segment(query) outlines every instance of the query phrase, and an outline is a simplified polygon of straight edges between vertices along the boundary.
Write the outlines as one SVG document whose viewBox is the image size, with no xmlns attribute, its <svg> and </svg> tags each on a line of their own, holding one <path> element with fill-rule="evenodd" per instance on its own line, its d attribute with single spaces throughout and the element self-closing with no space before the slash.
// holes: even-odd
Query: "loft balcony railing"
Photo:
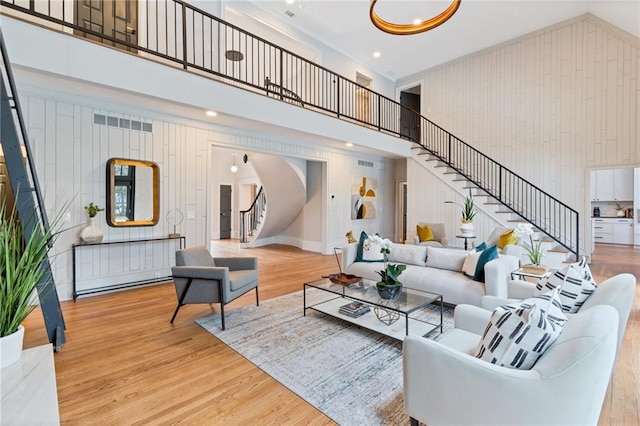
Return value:
<svg viewBox="0 0 640 426">
<path fill-rule="evenodd" d="M 141 2 L 50 0 L 0 0 L 0 5 L 27 15 L 38 23 L 88 38 L 177 67 L 192 71 L 305 108 L 330 115 L 413 141 L 438 157 L 575 255 L 579 254 L 579 213 L 414 111 L 353 81 L 180 0 L 148 0 Z"/>
</svg>

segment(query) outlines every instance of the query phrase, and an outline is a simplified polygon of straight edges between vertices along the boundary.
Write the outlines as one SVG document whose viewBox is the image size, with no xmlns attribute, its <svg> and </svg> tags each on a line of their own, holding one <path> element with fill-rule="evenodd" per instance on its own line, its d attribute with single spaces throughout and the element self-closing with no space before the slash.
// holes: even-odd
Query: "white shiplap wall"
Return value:
<svg viewBox="0 0 640 426">
<path fill-rule="evenodd" d="M 163 114 L 156 115 L 151 111 L 144 115 L 125 113 L 117 106 L 110 110 L 92 106 L 90 97 L 80 102 L 77 96 L 69 97 L 62 93 L 33 88 L 19 93 L 28 133 L 35 156 L 35 164 L 51 217 L 62 210 L 71 214 L 70 222 L 62 226 L 70 229 L 61 234 L 53 250 L 55 257 L 53 268 L 60 298 L 65 301 L 71 297 L 72 268 L 71 246 L 88 219 L 83 207 L 92 201 L 102 207 L 106 206 L 106 161 L 113 157 L 149 160 L 156 162 L 160 169 L 160 223 L 152 227 L 112 228 L 107 226 L 104 213 L 99 213 L 96 223 L 105 231 L 105 240 L 123 240 L 163 236 L 172 231 L 164 218 L 168 210 L 179 208 L 185 215 L 185 220 L 177 230 L 187 237 L 188 246 L 208 244 L 210 191 L 218 191 L 218 182 L 211 181 L 211 155 L 216 146 L 231 147 L 250 152 L 256 151 L 327 162 L 326 230 L 318 244 L 328 253 L 333 246 L 344 244 L 344 232 L 352 229 L 356 235 L 362 230 L 389 236 L 393 235 L 394 217 L 393 201 L 395 196 L 393 160 L 369 155 L 359 155 L 322 146 L 299 145 L 242 134 L 240 130 L 194 124 L 179 118 L 169 119 Z M 77 269 L 79 290 L 138 279 L 151 278 L 157 273 L 168 274 L 174 258 L 175 242 L 99 246 L 78 250 Z M 377 219 L 352 221 L 350 217 L 350 188 L 353 177 L 368 176 L 379 179 L 379 209 Z M 153 123 L 152 133 L 93 124 L 93 113 Z M 373 162 L 374 168 L 357 166 L 358 158 Z M 194 219 L 186 218 L 188 211 L 194 212 Z"/>
<path fill-rule="evenodd" d="M 412 81 L 422 81 L 421 107 L 423 115 L 580 212 L 582 224 L 589 224 L 589 169 L 593 168 L 640 164 L 640 40 L 591 15 L 587 14 L 452 62 L 405 78 L 397 82 L 399 88 Z M 444 217 L 441 204 L 427 202 L 432 191 L 438 192 L 440 183 L 430 187 L 425 169 L 419 168 L 409 180 L 409 211 L 419 211 L 424 217 Z M 582 248 L 590 246 L 590 226 L 581 226 Z"/>
</svg>

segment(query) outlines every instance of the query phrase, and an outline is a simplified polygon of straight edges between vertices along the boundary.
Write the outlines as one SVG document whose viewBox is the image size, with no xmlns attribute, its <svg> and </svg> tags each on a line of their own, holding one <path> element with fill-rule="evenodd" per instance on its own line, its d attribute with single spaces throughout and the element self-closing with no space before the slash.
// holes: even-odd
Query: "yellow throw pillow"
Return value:
<svg viewBox="0 0 640 426">
<path fill-rule="evenodd" d="M 508 230 L 499 236 L 497 243 L 498 248 L 502 249 L 507 245 L 514 245 L 517 243 L 518 239 L 515 234 L 514 229 L 508 229 Z"/>
<path fill-rule="evenodd" d="M 420 240 L 420 242 L 432 241 L 434 240 L 434 236 L 432 231 L 429 225 L 425 225 L 424 227 L 417 225 L 417 233 Z"/>
</svg>

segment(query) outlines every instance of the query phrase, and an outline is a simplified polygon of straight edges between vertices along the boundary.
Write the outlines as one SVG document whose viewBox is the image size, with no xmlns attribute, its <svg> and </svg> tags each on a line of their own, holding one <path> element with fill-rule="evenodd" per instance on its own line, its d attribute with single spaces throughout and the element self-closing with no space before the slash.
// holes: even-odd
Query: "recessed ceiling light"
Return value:
<svg viewBox="0 0 640 426">
<path fill-rule="evenodd" d="M 284 1 L 288 4 L 293 4 L 295 0 L 286 0 Z"/>
<path fill-rule="evenodd" d="M 349 142 L 348 141 L 345 145 L 348 147 L 353 147 L 353 143 Z"/>
<path fill-rule="evenodd" d="M 415 20 L 414 18 L 413 24 L 416 25 L 420 25 L 422 22 L 422 20 L 418 18 L 416 18 Z"/>
<path fill-rule="evenodd" d="M 375 58 L 379 58 L 381 56 L 381 52 L 377 51 L 373 52 L 373 57 Z"/>
<path fill-rule="evenodd" d="M 206 110 L 206 115 L 210 117 L 214 117 L 217 116 L 217 112 L 213 111 L 209 111 L 211 110 L 207 111 Z"/>
</svg>

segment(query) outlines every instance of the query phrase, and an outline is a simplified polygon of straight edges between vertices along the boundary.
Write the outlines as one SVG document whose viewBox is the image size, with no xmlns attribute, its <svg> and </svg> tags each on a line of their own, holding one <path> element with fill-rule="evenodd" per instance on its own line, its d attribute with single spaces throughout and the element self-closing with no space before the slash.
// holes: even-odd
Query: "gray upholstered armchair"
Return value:
<svg viewBox="0 0 640 426">
<path fill-rule="evenodd" d="M 220 257 L 212 257 L 206 247 L 199 246 L 176 251 L 176 266 L 172 268 L 172 272 L 178 303 L 170 322 L 173 323 L 180 307 L 186 304 L 211 303 L 220 303 L 222 329 L 225 330 L 224 306 L 254 288 L 256 292 L 256 304 L 259 305 L 258 290 L 258 263 L 255 257 L 234 258 Z"/>
</svg>

